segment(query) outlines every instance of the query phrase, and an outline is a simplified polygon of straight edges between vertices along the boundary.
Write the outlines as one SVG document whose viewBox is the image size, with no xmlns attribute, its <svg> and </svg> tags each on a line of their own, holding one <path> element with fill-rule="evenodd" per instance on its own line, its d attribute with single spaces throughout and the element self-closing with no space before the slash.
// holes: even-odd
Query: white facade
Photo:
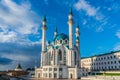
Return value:
<svg viewBox="0 0 120 80">
<path fill-rule="evenodd" d="M 65 34 L 64 33 L 58 34 L 57 29 L 54 33 L 54 39 L 52 43 L 47 45 L 47 47 L 44 46 L 46 46 L 45 42 L 47 41 L 45 39 L 46 35 L 46 19 L 43 20 L 43 24 L 42 31 L 43 32 L 42 37 L 43 35 L 42 44 L 41 60 L 41 64 L 40 68 L 36 68 L 35 70 L 35 74 L 36 78 L 62 78 L 60 79 L 65 78 L 72 78 L 77 79 L 81 77 L 80 60 L 80 52 L 79 47 L 80 49 L 79 42 L 80 42 L 78 38 L 79 38 L 78 31 L 79 33 L 79 27 L 77 27 L 77 32 L 76 30 L 77 36 L 76 36 L 77 41 L 76 45 L 73 45 L 73 19 L 72 10 L 69 15 L 68 21 L 69 31 L 69 37 Z"/>
<path fill-rule="evenodd" d="M 84 68 L 88 69 L 88 72 L 99 71 L 116 71 L 120 70 L 120 51 L 114 51 L 116 52 L 112 52 L 104 54 L 94 56 L 90 57 L 82 58 L 81 61 L 81 67 Z"/>
</svg>

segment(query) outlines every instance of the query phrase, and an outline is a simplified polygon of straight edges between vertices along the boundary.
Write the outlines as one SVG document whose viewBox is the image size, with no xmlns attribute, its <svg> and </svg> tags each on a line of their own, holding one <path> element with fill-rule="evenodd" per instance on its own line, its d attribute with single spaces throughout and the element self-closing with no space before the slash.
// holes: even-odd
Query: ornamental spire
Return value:
<svg viewBox="0 0 120 80">
<path fill-rule="evenodd" d="M 79 37 L 80 39 L 80 33 L 79 28 L 79 24 L 77 22 L 76 31 L 76 46 L 79 46 L 80 41 Z"/>
<path fill-rule="evenodd" d="M 57 27 L 55 27 L 54 38 L 58 35 L 58 32 Z"/>
<path fill-rule="evenodd" d="M 45 15 L 42 22 L 42 29 L 45 30 L 47 29 L 46 23 L 47 19 L 46 20 L 46 15 Z"/>
<path fill-rule="evenodd" d="M 72 12 L 72 8 L 70 8 L 70 12 L 68 16 L 68 20 L 69 32 L 69 48 L 72 49 L 73 49 L 73 26 L 74 22 Z"/>
<path fill-rule="evenodd" d="M 46 21 L 46 14 L 43 19 L 43 21 L 47 22 Z"/>
<path fill-rule="evenodd" d="M 80 29 L 79 28 L 79 24 L 78 22 L 76 28 Z"/>
<path fill-rule="evenodd" d="M 68 13 L 72 15 L 73 14 L 72 9 L 72 7 L 70 7 L 70 12 Z"/>
</svg>

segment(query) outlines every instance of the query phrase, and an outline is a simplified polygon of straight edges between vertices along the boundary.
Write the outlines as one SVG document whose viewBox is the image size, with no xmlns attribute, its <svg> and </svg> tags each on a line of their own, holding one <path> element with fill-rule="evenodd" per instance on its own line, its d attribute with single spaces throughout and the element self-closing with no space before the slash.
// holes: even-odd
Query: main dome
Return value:
<svg viewBox="0 0 120 80">
<path fill-rule="evenodd" d="M 68 40 L 69 39 L 67 35 L 63 33 L 59 34 L 55 37 L 54 41 L 55 39 L 55 41 L 58 40 L 66 40 L 67 39 Z"/>
</svg>

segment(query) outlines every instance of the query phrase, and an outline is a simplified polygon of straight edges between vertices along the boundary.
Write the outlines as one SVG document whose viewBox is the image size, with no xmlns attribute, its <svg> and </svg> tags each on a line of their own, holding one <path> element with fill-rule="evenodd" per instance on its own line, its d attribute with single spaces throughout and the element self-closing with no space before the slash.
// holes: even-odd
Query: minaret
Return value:
<svg viewBox="0 0 120 80">
<path fill-rule="evenodd" d="M 79 27 L 79 23 L 76 28 L 76 46 L 79 47 L 80 45 L 80 34 Z"/>
<path fill-rule="evenodd" d="M 74 63 L 74 57 L 73 44 L 73 23 L 74 25 L 73 18 L 72 9 L 71 7 L 70 12 L 68 16 L 68 20 L 69 32 L 69 50 L 70 48 L 68 58 L 68 63 L 69 67 L 74 67 L 75 66 Z"/>
<path fill-rule="evenodd" d="M 45 64 L 45 58 L 46 46 L 46 32 L 47 28 L 46 23 L 46 16 L 45 16 L 42 22 L 42 47 L 41 60 L 41 66 L 44 66 Z"/>
<path fill-rule="evenodd" d="M 54 34 L 54 38 L 58 35 L 58 31 L 56 26 Z"/>
<path fill-rule="evenodd" d="M 73 23 L 74 25 L 73 18 L 72 9 L 71 7 L 70 12 L 68 16 L 68 20 L 69 30 L 69 48 L 72 49 L 73 47 Z"/>
<path fill-rule="evenodd" d="M 80 60 L 81 62 L 80 55 L 80 35 L 79 24 L 78 24 L 76 28 L 76 45 L 78 49 L 78 55 L 77 62 L 77 66 L 80 67 L 81 65 L 79 64 L 81 64 Z"/>
<path fill-rule="evenodd" d="M 46 23 L 46 16 L 45 16 L 42 23 L 42 52 L 45 52 L 46 50 L 46 32 L 47 28 Z"/>
</svg>

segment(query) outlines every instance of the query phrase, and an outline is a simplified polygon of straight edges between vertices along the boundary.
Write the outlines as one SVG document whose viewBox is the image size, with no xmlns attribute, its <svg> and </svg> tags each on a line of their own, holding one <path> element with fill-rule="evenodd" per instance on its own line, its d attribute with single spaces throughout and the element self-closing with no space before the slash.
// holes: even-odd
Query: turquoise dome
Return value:
<svg viewBox="0 0 120 80">
<path fill-rule="evenodd" d="M 66 40 L 67 39 L 68 40 L 69 39 L 67 35 L 63 33 L 59 34 L 55 37 L 54 41 L 55 39 L 55 41 L 58 40 Z"/>
</svg>

